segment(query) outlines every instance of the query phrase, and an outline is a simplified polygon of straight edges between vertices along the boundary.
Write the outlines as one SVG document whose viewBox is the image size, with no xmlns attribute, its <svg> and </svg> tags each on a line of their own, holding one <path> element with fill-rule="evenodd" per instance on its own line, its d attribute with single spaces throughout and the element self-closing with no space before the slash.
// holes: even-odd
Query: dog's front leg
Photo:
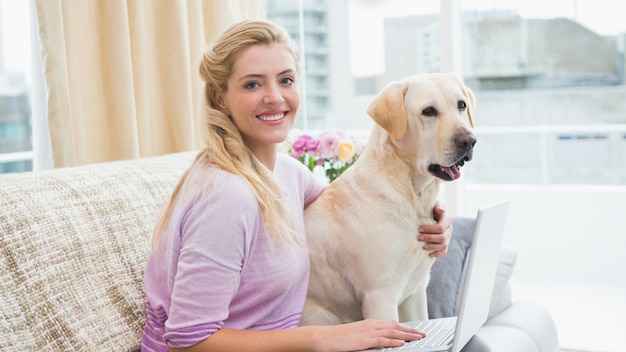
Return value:
<svg viewBox="0 0 626 352">
<path fill-rule="evenodd" d="M 426 293 L 422 291 L 419 291 L 407 297 L 400 305 L 399 308 L 399 317 L 401 322 L 417 321 L 422 320 L 428 320 L 427 299 Z"/>
<path fill-rule="evenodd" d="M 301 325 L 305 326 L 308 325 L 337 325 L 342 323 L 339 317 L 322 305 L 315 302 L 313 299 L 307 298 L 304 305 L 303 312 L 301 318 Z"/>
<path fill-rule="evenodd" d="M 361 306 L 364 319 L 369 319 L 392 320 L 399 321 L 398 311 L 399 293 L 388 289 L 381 289 L 377 290 L 373 290 L 369 291 L 363 295 Z"/>
</svg>

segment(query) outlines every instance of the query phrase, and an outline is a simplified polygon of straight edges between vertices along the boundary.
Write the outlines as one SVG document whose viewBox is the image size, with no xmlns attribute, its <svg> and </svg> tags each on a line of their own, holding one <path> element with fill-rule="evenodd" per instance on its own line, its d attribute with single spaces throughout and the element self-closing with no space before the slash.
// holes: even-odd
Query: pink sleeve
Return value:
<svg viewBox="0 0 626 352">
<path fill-rule="evenodd" d="M 305 168 L 306 169 L 305 174 L 306 172 L 305 178 L 308 182 L 308 187 L 305 188 L 304 209 L 311 203 L 319 197 L 324 190 L 327 185 L 328 184 L 321 180 L 317 177 L 309 170 Z"/>
</svg>

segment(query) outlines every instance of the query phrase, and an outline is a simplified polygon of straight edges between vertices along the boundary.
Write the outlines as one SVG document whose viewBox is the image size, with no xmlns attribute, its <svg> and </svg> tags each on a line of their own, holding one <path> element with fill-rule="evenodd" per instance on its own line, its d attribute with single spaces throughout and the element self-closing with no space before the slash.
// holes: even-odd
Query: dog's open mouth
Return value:
<svg viewBox="0 0 626 352">
<path fill-rule="evenodd" d="M 435 176 L 443 180 L 448 181 L 452 181 L 457 179 L 461 176 L 460 169 L 465 163 L 465 161 L 471 160 L 467 156 L 460 159 L 455 163 L 449 166 L 443 166 L 436 164 L 431 164 L 428 168 L 429 172 Z"/>
</svg>

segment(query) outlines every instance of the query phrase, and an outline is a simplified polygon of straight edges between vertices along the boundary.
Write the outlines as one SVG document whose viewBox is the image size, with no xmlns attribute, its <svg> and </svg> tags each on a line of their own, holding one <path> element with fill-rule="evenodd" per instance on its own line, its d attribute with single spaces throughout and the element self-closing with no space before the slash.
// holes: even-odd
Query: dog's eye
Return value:
<svg viewBox="0 0 626 352">
<path fill-rule="evenodd" d="M 467 106 L 466 107 L 466 103 L 463 101 L 458 101 L 457 106 L 460 111 L 461 111 L 465 110 Z"/>
<path fill-rule="evenodd" d="M 433 117 L 431 116 L 436 116 L 438 115 L 438 111 L 433 107 L 426 107 L 422 112 L 423 115 L 426 116 Z"/>
</svg>

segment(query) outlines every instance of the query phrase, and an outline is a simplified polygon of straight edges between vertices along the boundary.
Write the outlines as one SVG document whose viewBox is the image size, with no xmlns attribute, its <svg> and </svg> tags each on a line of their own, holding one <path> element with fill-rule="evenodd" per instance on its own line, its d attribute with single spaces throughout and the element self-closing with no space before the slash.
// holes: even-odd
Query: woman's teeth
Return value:
<svg viewBox="0 0 626 352">
<path fill-rule="evenodd" d="M 275 121 L 283 118 L 284 116 L 283 112 L 278 114 L 270 115 L 258 115 L 257 117 L 262 120 L 265 121 Z"/>
</svg>

